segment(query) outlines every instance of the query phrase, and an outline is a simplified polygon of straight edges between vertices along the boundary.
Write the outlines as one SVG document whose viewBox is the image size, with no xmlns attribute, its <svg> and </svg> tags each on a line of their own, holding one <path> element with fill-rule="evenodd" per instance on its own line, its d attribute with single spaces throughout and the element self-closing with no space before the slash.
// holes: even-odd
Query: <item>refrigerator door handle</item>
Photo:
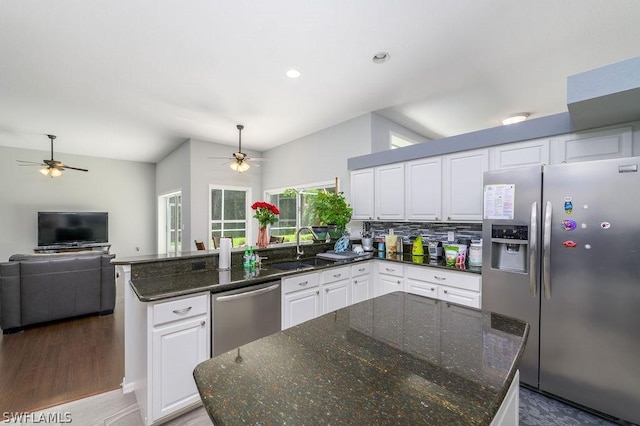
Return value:
<svg viewBox="0 0 640 426">
<path fill-rule="evenodd" d="M 538 216 L 537 214 L 538 204 L 535 200 L 532 204 L 531 209 L 530 233 L 529 234 L 530 238 L 529 245 L 529 259 L 530 271 L 529 275 L 530 279 L 530 293 L 533 298 L 537 298 L 538 259 Z"/>
<path fill-rule="evenodd" d="M 551 300 L 551 293 L 550 282 L 551 278 L 550 263 L 551 231 L 552 207 L 551 202 L 547 201 L 545 208 L 544 226 L 543 235 L 543 279 L 544 295 L 547 300 Z"/>
</svg>

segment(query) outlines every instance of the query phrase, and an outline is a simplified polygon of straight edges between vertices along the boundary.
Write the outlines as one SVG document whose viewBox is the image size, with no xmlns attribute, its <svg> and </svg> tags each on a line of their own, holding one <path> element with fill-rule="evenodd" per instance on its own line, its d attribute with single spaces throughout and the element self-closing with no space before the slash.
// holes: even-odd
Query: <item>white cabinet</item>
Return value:
<svg viewBox="0 0 640 426">
<path fill-rule="evenodd" d="M 351 303 L 354 304 L 367 300 L 373 297 L 374 292 L 373 291 L 372 281 L 370 271 L 371 261 L 366 262 L 361 262 L 351 266 Z"/>
<path fill-rule="evenodd" d="M 404 219 L 404 196 L 405 186 L 404 181 L 405 177 L 404 172 L 404 163 L 389 164 L 391 165 L 380 166 L 375 168 L 375 194 L 374 198 L 375 208 L 375 220 L 386 220 L 395 221 Z"/>
<path fill-rule="evenodd" d="M 622 127 L 591 132 L 587 132 L 560 136 L 552 140 L 551 160 L 551 164 L 557 164 L 565 162 L 572 162 L 587 161 L 628 157 L 632 156 L 633 131 L 631 127 Z"/>
<path fill-rule="evenodd" d="M 364 169 L 352 171 L 350 179 L 351 191 L 351 198 L 350 203 L 352 208 L 353 208 L 352 219 L 357 220 L 373 220 L 375 216 L 374 209 L 374 171 L 373 167 L 368 169 Z"/>
<path fill-rule="evenodd" d="M 408 266 L 406 268 L 406 278 L 405 291 L 410 293 L 442 300 L 475 308 L 481 308 L 481 275 L 446 270 L 435 268 Z"/>
<path fill-rule="evenodd" d="M 321 278 L 322 312 L 323 314 L 343 308 L 351 304 L 350 289 L 350 266 L 344 266 L 337 268 L 332 268 L 321 273 Z"/>
<path fill-rule="evenodd" d="M 442 217 L 442 168 L 441 157 L 437 156 L 412 161 L 405 163 L 405 180 L 406 184 L 405 193 L 405 216 L 407 220 L 430 221 L 439 221 Z"/>
<path fill-rule="evenodd" d="M 522 142 L 512 143 L 496 146 L 490 148 L 490 170 L 497 170 L 521 167 L 546 164 L 550 164 L 550 151 L 548 139 L 539 139 Z"/>
<path fill-rule="evenodd" d="M 461 152 L 444 156 L 443 175 L 443 219 L 449 221 L 481 221 L 483 210 L 483 173 L 488 170 L 489 158 L 488 149 L 481 149 Z"/>
<path fill-rule="evenodd" d="M 314 318 L 321 314 L 321 304 L 318 273 L 308 273 L 282 279 L 282 290 L 283 294 L 282 309 L 282 328 L 283 330 Z"/>
<path fill-rule="evenodd" d="M 201 400 L 193 379 L 193 368 L 210 357 L 211 340 L 210 317 L 210 293 L 205 293 L 153 303 L 141 303 L 131 288 L 127 279 L 125 287 L 125 302 L 128 325 L 125 331 L 125 386 L 135 391 L 137 401 L 144 424 L 149 425 L 161 422 L 165 419 L 201 404 Z"/>
<path fill-rule="evenodd" d="M 405 272 L 405 286 L 404 291 L 413 294 L 437 299 L 439 292 L 439 284 L 428 281 L 428 274 L 424 267 L 407 266 Z"/>
<path fill-rule="evenodd" d="M 404 291 L 404 273 L 402 264 L 391 262 L 377 261 L 377 271 L 378 273 L 376 278 L 377 286 L 377 290 L 375 296 L 378 296 L 397 291 Z"/>
<path fill-rule="evenodd" d="M 204 315 L 192 319 L 169 324 L 165 327 L 154 327 L 152 341 L 152 376 L 153 390 L 152 405 L 153 419 L 158 419 L 172 414 L 179 409 L 198 403 L 200 398 L 193 380 L 193 370 L 201 362 L 209 358 L 208 336 L 206 324 L 208 319 Z"/>
</svg>

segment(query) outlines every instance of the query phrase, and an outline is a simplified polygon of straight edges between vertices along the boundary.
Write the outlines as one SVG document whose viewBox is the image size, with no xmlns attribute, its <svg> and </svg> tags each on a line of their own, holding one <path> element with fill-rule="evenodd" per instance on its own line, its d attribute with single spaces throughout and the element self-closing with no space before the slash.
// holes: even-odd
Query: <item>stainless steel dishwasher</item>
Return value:
<svg viewBox="0 0 640 426">
<path fill-rule="evenodd" d="M 230 291 L 212 294 L 212 354 L 215 356 L 233 349 L 281 330 L 281 303 L 280 280 Z"/>
</svg>

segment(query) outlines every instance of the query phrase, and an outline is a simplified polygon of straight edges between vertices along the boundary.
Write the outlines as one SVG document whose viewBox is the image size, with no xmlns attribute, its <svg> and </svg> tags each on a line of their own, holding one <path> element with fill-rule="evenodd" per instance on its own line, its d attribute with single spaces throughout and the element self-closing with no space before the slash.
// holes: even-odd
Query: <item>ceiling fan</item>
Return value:
<svg viewBox="0 0 640 426">
<path fill-rule="evenodd" d="M 239 132 L 239 144 L 238 151 L 233 153 L 231 157 L 207 157 L 213 159 L 220 159 L 231 160 L 229 165 L 232 170 L 239 173 L 245 172 L 249 169 L 251 165 L 248 161 L 254 162 L 266 160 L 265 158 L 251 158 L 247 156 L 247 154 L 242 152 L 241 145 L 241 133 L 245 126 L 239 124 L 235 126 Z M 254 164 L 258 167 L 260 165 Z"/>
<path fill-rule="evenodd" d="M 65 164 L 59 161 L 54 160 L 53 155 L 53 142 L 56 137 L 55 135 L 46 135 L 50 139 L 51 145 L 51 159 L 49 160 L 44 159 L 42 163 L 33 162 L 31 161 L 17 160 L 19 165 L 30 166 L 38 165 L 44 167 L 38 171 L 49 178 L 57 177 L 61 176 L 63 171 L 66 169 L 88 172 L 87 169 L 72 167 Z"/>
</svg>

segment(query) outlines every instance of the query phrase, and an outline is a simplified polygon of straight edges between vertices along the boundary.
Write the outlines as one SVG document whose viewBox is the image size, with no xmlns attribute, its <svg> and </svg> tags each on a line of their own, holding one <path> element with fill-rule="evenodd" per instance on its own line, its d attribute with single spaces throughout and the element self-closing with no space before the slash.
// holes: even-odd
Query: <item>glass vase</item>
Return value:
<svg viewBox="0 0 640 426">
<path fill-rule="evenodd" d="M 269 237 L 268 235 L 266 226 L 264 227 L 260 227 L 258 232 L 258 236 L 256 246 L 259 248 L 265 248 L 268 246 L 269 242 Z"/>
</svg>

